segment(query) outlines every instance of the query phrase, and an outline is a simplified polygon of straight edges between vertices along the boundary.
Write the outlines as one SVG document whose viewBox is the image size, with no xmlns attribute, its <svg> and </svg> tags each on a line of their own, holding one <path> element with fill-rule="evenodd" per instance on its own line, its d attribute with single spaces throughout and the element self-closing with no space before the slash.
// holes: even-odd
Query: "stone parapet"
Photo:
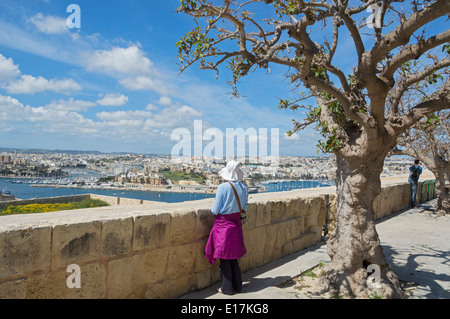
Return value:
<svg viewBox="0 0 450 319">
<path fill-rule="evenodd" d="M 210 212 L 214 198 L 173 204 L 155 202 L 144 204 L 133 202 L 129 204 L 41 214 L 0 216 L 0 298 L 175 298 L 189 292 L 204 288 L 219 280 L 218 264 L 211 266 L 204 256 L 204 248 L 215 218 Z M 247 211 L 248 221 L 243 227 L 247 253 L 240 261 L 241 268 L 244 272 L 308 247 L 320 241 L 327 214 L 331 225 L 336 215 L 334 187 L 273 193 L 251 194 Z M 378 219 L 409 206 L 410 186 L 404 183 L 383 185 L 383 190 L 376 202 L 375 208 Z M 74 264 L 80 267 L 80 288 L 68 288 L 67 281 L 73 274 L 67 268 Z M 327 209 L 327 199 L 330 204 Z"/>
</svg>

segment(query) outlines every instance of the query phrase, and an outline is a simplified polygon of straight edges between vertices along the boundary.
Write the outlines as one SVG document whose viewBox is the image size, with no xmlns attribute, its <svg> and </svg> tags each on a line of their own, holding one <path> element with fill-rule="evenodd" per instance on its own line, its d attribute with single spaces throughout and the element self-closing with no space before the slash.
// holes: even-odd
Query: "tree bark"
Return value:
<svg viewBox="0 0 450 319">
<path fill-rule="evenodd" d="M 373 294 L 375 288 L 377 294 L 389 298 L 399 298 L 403 297 L 398 279 L 387 263 L 379 239 L 375 226 L 375 212 L 373 208 L 374 201 L 381 190 L 381 183 L 380 176 L 384 163 L 385 155 L 378 153 L 366 158 L 356 158 L 348 159 L 338 156 L 337 161 L 337 210 L 336 227 L 328 242 L 328 253 L 332 261 L 326 274 L 321 280 L 321 284 L 324 289 L 345 296 L 361 298 L 366 298 Z M 366 280 L 370 274 L 366 269 L 371 265 L 377 265 L 380 270 L 380 288 L 369 287 Z"/>
<path fill-rule="evenodd" d="M 450 165 L 446 165 L 445 169 L 434 172 L 437 180 L 436 185 L 437 205 L 436 210 L 436 214 L 441 215 L 450 214 L 450 172 L 449 174 L 450 169 Z"/>
</svg>

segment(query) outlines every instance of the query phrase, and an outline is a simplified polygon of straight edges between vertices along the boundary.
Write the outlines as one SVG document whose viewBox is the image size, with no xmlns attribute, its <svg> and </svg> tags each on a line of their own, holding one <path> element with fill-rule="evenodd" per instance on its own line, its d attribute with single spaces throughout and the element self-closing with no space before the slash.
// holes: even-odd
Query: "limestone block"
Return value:
<svg viewBox="0 0 450 319">
<path fill-rule="evenodd" d="M 0 299 L 25 299 L 26 297 L 26 292 L 27 288 L 26 279 L 20 279 L 18 280 L 9 281 L 0 284 Z"/>
<path fill-rule="evenodd" d="M 265 227 L 259 227 L 244 231 L 244 241 L 246 246 L 247 252 L 246 256 L 249 260 L 248 270 L 264 264 L 265 262 L 264 258 L 264 254 L 266 242 L 266 231 Z"/>
<path fill-rule="evenodd" d="M 256 204 L 256 222 L 255 226 L 257 227 L 266 225 L 270 224 L 271 216 L 271 212 L 268 210 L 267 209 L 265 203 L 260 203 Z"/>
<path fill-rule="evenodd" d="M 312 233 L 316 235 L 318 241 L 321 237 L 322 233 L 322 226 L 317 225 L 313 227 L 311 227 L 307 230 L 309 231 L 307 232 Z"/>
<path fill-rule="evenodd" d="M 135 277 L 139 280 L 150 284 L 161 281 L 165 279 L 167 274 L 169 250 L 167 247 L 164 247 L 159 249 L 155 249 L 146 253 L 135 259 L 136 269 L 135 273 L 140 275 Z"/>
<path fill-rule="evenodd" d="M 289 200 L 286 204 L 286 211 L 285 218 L 288 219 L 294 218 L 300 216 L 301 214 L 301 207 L 300 205 L 301 199 L 297 198 L 296 198 Z"/>
<path fill-rule="evenodd" d="M 299 237 L 304 233 L 305 229 L 305 217 L 303 216 L 299 216 L 299 217 L 291 219 L 292 233 L 292 238 L 294 239 Z"/>
<path fill-rule="evenodd" d="M 196 259 L 194 267 L 194 271 L 197 272 L 202 272 L 211 267 L 208 260 L 206 258 L 204 254 L 206 244 L 206 240 L 202 241 L 200 241 L 196 243 Z"/>
<path fill-rule="evenodd" d="M 257 204 L 253 203 L 249 203 L 247 210 L 246 209 L 247 220 L 245 224 L 243 224 L 243 228 L 244 230 L 252 228 L 256 226 L 257 222 Z"/>
<path fill-rule="evenodd" d="M 208 238 L 211 230 L 214 224 L 215 215 L 211 213 L 212 212 L 208 209 L 201 209 L 196 211 L 196 222 L 195 239 L 206 238 Z"/>
<path fill-rule="evenodd" d="M 297 220 L 295 219 L 292 219 L 288 220 L 278 224 L 278 232 L 277 241 L 278 239 L 280 245 L 282 245 L 287 242 L 289 242 L 295 238 L 297 238 L 299 234 L 296 231 L 298 225 L 296 224 Z"/>
<path fill-rule="evenodd" d="M 176 294 L 176 292 L 173 286 L 169 286 L 169 281 L 165 281 L 165 282 L 148 285 L 147 286 L 144 293 L 144 298 L 147 299 L 168 299 L 173 298 Z"/>
<path fill-rule="evenodd" d="M 286 203 L 282 201 L 272 201 L 274 202 L 269 202 L 267 203 L 267 207 L 266 209 L 271 212 L 271 223 L 276 223 L 278 222 L 286 219 Z"/>
<path fill-rule="evenodd" d="M 268 225 L 266 229 L 266 238 L 264 254 L 264 260 L 269 261 L 277 259 L 282 257 L 282 248 L 288 236 L 289 230 L 289 221 L 287 222 L 283 222 L 275 224 Z"/>
<path fill-rule="evenodd" d="M 279 249 L 282 247 L 275 247 L 276 242 L 277 238 L 277 230 L 275 225 L 268 225 L 265 231 L 266 243 L 265 241 L 264 250 L 264 259 L 266 262 L 272 260 L 273 251 L 277 249 L 278 248 Z"/>
<path fill-rule="evenodd" d="M 118 198 L 110 196 L 104 196 L 95 194 L 91 194 L 89 195 L 91 199 L 98 199 L 103 201 L 107 203 L 112 206 L 117 205 L 118 205 Z"/>
<path fill-rule="evenodd" d="M 171 215 L 168 213 L 162 213 L 160 214 L 137 216 L 134 222 L 134 227 L 133 250 L 137 251 L 149 248 L 168 245 L 169 243 Z"/>
<path fill-rule="evenodd" d="M 28 276 L 26 280 L 27 284 L 27 290 L 26 299 L 99 299 L 105 297 L 106 285 L 106 271 L 104 266 L 98 263 L 94 263 L 80 266 L 80 288 L 69 288 L 67 284 L 67 280 L 72 273 L 66 269 L 61 269 L 44 274 Z"/>
<path fill-rule="evenodd" d="M 174 245 L 170 246 L 169 251 L 167 271 L 166 275 L 169 279 L 174 278 L 183 274 L 189 274 L 193 272 L 197 260 L 198 244 L 196 243 L 189 243 L 191 244 L 179 245 Z"/>
<path fill-rule="evenodd" d="M 196 273 L 196 289 L 202 289 L 208 287 L 215 282 L 219 280 L 220 280 L 219 269 L 219 263 L 218 263 L 213 266 L 210 267 L 202 272 L 198 273 Z"/>
<path fill-rule="evenodd" d="M 323 203 L 323 199 L 319 197 L 314 197 L 308 199 L 306 207 L 308 214 L 306 215 L 305 224 L 305 229 L 308 230 L 312 227 L 318 226 L 322 227 L 325 223 L 322 205 Z"/>
<path fill-rule="evenodd" d="M 112 256 L 116 255 L 125 254 L 131 251 L 131 243 L 133 231 L 133 217 L 127 218 L 122 218 L 107 220 L 102 220 L 102 233 L 101 238 L 102 252 L 102 256 Z"/>
<path fill-rule="evenodd" d="M 170 230 L 170 244 L 178 244 L 190 242 L 194 241 L 197 237 L 196 232 L 196 215 L 195 211 L 190 211 L 188 212 L 176 212 L 172 213 L 171 223 Z"/>
<path fill-rule="evenodd" d="M 108 264 L 108 298 L 142 298 L 145 294 L 146 286 L 162 281 L 166 278 L 167 259 L 168 255 L 168 249 L 164 247 L 155 249 L 144 253 L 109 261 Z"/>
<path fill-rule="evenodd" d="M 51 258 L 51 238 L 52 230 L 50 226 L 48 227 L 37 227 L 14 230 L 8 230 L 0 232 L 0 278 L 23 273 L 39 270 L 49 269 Z"/>
<path fill-rule="evenodd" d="M 308 210 L 309 209 L 308 204 L 308 199 L 310 198 L 299 198 L 298 206 L 299 206 L 300 215 L 305 216 L 309 213 Z"/>
<path fill-rule="evenodd" d="M 171 279 L 167 279 L 166 281 L 156 284 L 148 285 L 146 289 L 144 298 L 149 299 L 170 299 L 177 298 L 191 291 L 195 290 L 197 282 L 196 276 L 192 274 L 184 275 L 180 274 L 177 278 Z"/>
<path fill-rule="evenodd" d="M 53 230 L 52 249 L 52 268 L 55 268 L 83 261 L 89 261 L 99 259 L 100 255 L 100 242 L 101 222 L 94 222 L 80 223 L 76 224 L 56 225 Z"/>
<path fill-rule="evenodd" d="M 303 227 L 303 216 L 298 217 L 300 218 L 295 218 L 275 224 L 267 226 L 265 247 L 264 256 L 264 261 L 266 262 L 277 259 L 290 253 L 296 251 L 296 247 L 292 245 L 293 241 L 297 239 L 302 237 L 304 232 Z"/>
<path fill-rule="evenodd" d="M 296 251 L 302 250 L 315 244 L 320 240 L 320 236 L 319 236 L 315 233 L 304 233 L 300 238 L 293 240 L 292 244 L 293 246 L 293 250 Z"/>
<path fill-rule="evenodd" d="M 107 298 L 122 299 L 130 298 L 128 296 L 135 294 L 138 289 L 138 286 L 136 286 L 136 275 L 139 275 L 134 272 L 135 268 L 135 262 L 136 256 L 126 257 L 114 260 L 108 261 L 107 286 Z"/>
<path fill-rule="evenodd" d="M 282 256 L 286 256 L 295 252 L 296 251 L 293 244 L 293 241 L 285 242 L 282 248 Z"/>
</svg>

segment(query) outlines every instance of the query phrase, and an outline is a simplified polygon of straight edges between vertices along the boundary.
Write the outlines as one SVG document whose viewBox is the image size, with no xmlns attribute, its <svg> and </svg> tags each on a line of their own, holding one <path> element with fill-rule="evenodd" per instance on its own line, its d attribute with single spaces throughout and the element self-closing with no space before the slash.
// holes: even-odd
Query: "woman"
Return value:
<svg viewBox="0 0 450 319">
<path fill-rule="evenodd" d="M 246 249 L 244 242 L 240 213 L 239 204 L 243 211 L 247 210 L 248 202 L 248 190 L 246 186 L 243 182 L 243 173 L 240 167 L 240 163 L 235 161 L 229 161 L 225 168 L 221 170 L 220 175 L 227 181 L 219 185 L 216 193 L 216 197 L 211 211 L 215 216 L 214 226 L 211 231 L 205 250 L 205 256 L 211 264 L 215 263 L 216 259 L 220 259 L 220 265 L 219 269 L 222 282 L 222 285 L 219 291 L 225 294 L 233 294 L 233 292 L 241 292 L 242 288 L 242 280 L 241 273 L 237 259 L 245 255 Z M 239 200 L 239 203 L 235 195 L 235 190 Z"/>
</svg>

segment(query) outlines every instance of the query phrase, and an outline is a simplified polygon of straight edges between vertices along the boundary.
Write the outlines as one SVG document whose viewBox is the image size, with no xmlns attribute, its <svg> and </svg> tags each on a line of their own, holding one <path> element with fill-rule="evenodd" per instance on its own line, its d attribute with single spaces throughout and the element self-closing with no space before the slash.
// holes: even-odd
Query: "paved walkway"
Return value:
<svg viewBox="0 0 450 319">
<path fill-rule="evenodd" d="M 450 216 L 438 216 L 430 214 L 437 200 L 433 200 L 413 209 L 408 209 L 377 221 L 377 230 L 388 262 L 402 281 L 413 282 L 417 284 L 410 299 L 450 299 Z M 180 299 L 296 299 L 295 295 L 277 286 L 322 262 L 326 262 L 330 260 L 326 252 L 326 243 L 320 243 L 309 248 L 243 274 L 244 286 L 242 293 L 229 296 L 217 293 L 220 281 L 205 289 L 182 296 Z"/>
</svg>

